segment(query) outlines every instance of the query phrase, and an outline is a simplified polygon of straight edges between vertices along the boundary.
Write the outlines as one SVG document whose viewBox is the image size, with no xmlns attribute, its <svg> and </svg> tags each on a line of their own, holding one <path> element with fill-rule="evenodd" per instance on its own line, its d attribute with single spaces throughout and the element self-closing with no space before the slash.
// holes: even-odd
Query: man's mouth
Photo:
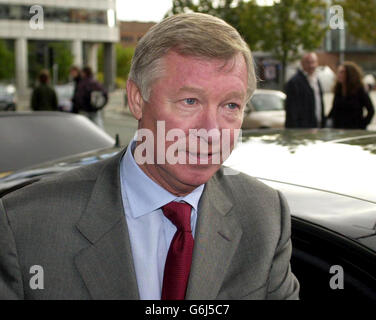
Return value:
<svg viewBox="0 0 376 320">
<path fill-rule="evenodd" d="M 191 152 L 187 151 L 188 159 L 188 163 L 190 164 L 219 164 L 220 162 L 220 152 L 214 152 L 216 153 L 211 152 L 207 153 L 199 153 Z M 216 160 L 215 163 L 214 162 L 214 160 Z"/>
</svg>

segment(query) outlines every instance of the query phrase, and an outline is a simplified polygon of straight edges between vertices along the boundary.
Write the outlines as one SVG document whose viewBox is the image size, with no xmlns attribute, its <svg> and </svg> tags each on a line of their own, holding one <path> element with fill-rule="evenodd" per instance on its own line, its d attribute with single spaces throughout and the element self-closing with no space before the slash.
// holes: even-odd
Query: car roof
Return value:
<svg viewBox="0 0 376 320">
<path fill-rule="evenodd" d="M 240 171 L 256 177 L 313 188 L 320 190 L 338 193 L 376 203 L 376 172 L 375 168 L 376 160 L 376 132 L 370 132 L 359 130 L 313 130 L 269 130 L 252 132 L 252 130 L 243 132 L 243 140 L 232 153 L 226 164 Z"/>
<path fill-rule="evenodd" d="M 348 168 L 343 172 L 342 166 L 334 166 L 339 158 L 351 164 L 351 159 L 343 155 L 354 152 L 356 157 L 364 157 L 364 167 L 368 162 L 368 169 L 373 170 L 369 161 L 375 163 L 374 145 L 376 140 L 376 133 L 359 130 L 344 131 L 346 130 L 311 129 L 313 130 L 249 130 L 243 132 L 243 143 L 238 144 L 230 157 L 224 164 L 257 178 L 275 189 L 280 190 L 287 199 L 293 217 L 300 218 L 346 236 L 376 251 L 376 203 L 373 193 L 376 188 L 376 182 L 373 172 L 360 178 L 350 173 L 346 176 Z M 72 169 L 80 166 L 89 164 L 112 156 L 122 149 L 114 147 L 97 151 L 93 151 L 37 165 L 27 170 L 21 170 L 4 178 L 0 179 L 0 197 L 3 192 L 7 193 L 18 186 L 30 183 L 31 180 Z M 325 185 L 325 181 L 333 179 L 325 170 L 321 170 L 323 164 L 331 169 L 339 171 L 345 178 L 340 182 L 347 185 L 345 189 L 341 184 Z M 301 177 L 296 181 L 296 173 L 301 173 Z M 353 170 L 357 171 L 358 166 L 356 162 Z M 318 181 L 322 183 L 321 187 L 316 185 Z M 366 185 L 362 187 L 362 178 Z M 304 157 L 305 162 L 300 163 Z M 311 178 L 317 174 L 317 178 Z"/>
<path fill-rule="evenodd" d="M 278 90 L 266 89 L 256 89 L 254 93 L 255 94 L 262 94 L 275 95 L 283 99 L 287 97 L 286 96 L 284 92 Z"/>
<path fill-rule="evenodd" d="M 293 216 L 298 217 L 325 227 L 365 244 L 376 251 L 376 241 L 365 241 L 371 237 L 376 238 L 376 133 L 362 130 L 339 130 L 327 129 L 293 130 L 251 130 L 243 132 L 242 143 L 239 143 L 225 164 L 244 173 L 255 177 L 272 187 L 282 192 L 286 197 Z"/>
<path fill-rule="evenodd" d="M 60 112 L 0 112 L 0 148 L 1 152 L 0 163 L 0 172 L 12 171 L 47 161 L 87 151 L 110 147 L 115 143 L 114 139 L 94 124 L 84 116 Z"/>
</svg>

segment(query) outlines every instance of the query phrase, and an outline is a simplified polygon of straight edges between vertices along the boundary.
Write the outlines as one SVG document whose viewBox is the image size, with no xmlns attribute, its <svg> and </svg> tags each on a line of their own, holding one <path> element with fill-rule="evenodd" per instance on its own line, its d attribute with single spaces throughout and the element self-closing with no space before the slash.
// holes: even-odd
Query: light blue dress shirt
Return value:
<svg viewBox="0 0 376 320">
<path fill-rule="evenodd" d="M 140 299 L 145 300 L 151 299 L 156 300 L 160 300 L 163 281 L 164 267 L 169 247 L 176 230 L 176 228 L 169 219 L 164 216 L 161 207 L 172 201 L 184 201 L 188 203 L 192 206 L 191 220 L 192 233 L 194 237 L 197 217 L 198 204 L 204 188 L 204 185 L 199 186 L 189 194 L 183 197 L 177 197 L 166 190 L 156 183 L 143 172 L 135 161 L 131 151 L 137 143 L 133 140 L 127 150 L 121 161 L 120 166 L 121 192 L 129 234 Z"/>
</svg>

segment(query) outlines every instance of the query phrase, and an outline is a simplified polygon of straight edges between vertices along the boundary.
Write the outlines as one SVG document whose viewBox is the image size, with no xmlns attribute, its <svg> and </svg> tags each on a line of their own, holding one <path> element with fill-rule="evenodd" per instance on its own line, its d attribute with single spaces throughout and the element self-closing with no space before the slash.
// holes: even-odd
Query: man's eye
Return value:
<svg viewBox="0 0 376 320">
<path fill-rule="evenodd" d="M 193 98 L 188 98 L 184 99 L 184 102 L 189 105 L 194 105 L 197 101 L 197 99 Z"/>
<path fill-rule="evenodd" d="M 228 103 L 226 106 L 229 108 L 227 109 L 233 110 L 240 109 L 240 106 L 238 104 L 234 103 Z"/>
</svg>

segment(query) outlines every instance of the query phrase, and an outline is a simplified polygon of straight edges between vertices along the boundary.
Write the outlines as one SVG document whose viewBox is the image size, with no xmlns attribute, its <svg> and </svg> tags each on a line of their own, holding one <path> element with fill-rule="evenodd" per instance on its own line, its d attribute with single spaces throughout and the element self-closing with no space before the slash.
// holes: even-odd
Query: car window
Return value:
<svg viewBox="0 0 376 320">
<path fill-rule="evenodd" d="M 256 111 L 275 111 L 284 110 L 284 100 L 280 97 L 276 95 L 268 94 L 255 94 L 251 99 L 251 103 L 253 107 Z"/>
</svg>

